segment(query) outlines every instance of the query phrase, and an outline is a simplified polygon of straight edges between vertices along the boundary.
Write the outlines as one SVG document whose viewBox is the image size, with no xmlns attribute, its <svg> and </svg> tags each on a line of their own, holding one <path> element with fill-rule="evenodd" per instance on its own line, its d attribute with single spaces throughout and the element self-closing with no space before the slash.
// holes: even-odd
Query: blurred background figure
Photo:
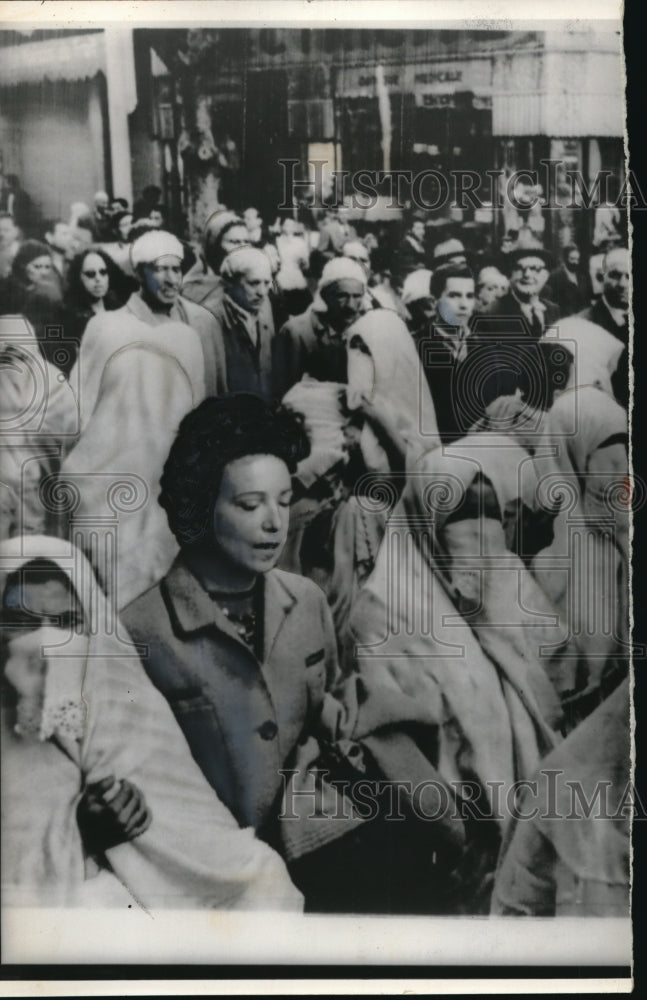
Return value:
<svg viewBox="0 0 647 1000">
<path fill-rule="evenodd" d="M 212 214 L 207 221 L 204 231 L 202 255 L 187 272 L 183 279 L 182 292 L 186 298 L 201 305 L 215 315 L 224 294 L 220 268 L 228 253 L 239 247 L 250 245 L 249 232 L 242 218 L 233 212 L 220 210 Z"/>
<path fill-rule="evenodd" d="M 312 296 L 308 288 L 306 277 L 309 267 L 309 248 L 303 232 L 303 227 L 292 218 L 287 217 L 283 220 L 280 233 L 276 238 L 276 246 L 280 261 L 280 268 L 276 276 L 276 283 L 282 293 L 288 315 L 297 315 L 305 311 L 312 301 Z"/>
<path fill-rule="evenodd" d="M 506 276 L 493 266 L 486 266 L 479 271 L 476 284 L 477 298 L 477 311 L 485 313 L 492 309 L 496 304 L 509 290 L 509 282 Z"/>
<path fill-rule="evenodd" d="M 25 237 L 30 237 L 35 235 L 38 228 L 39 218 L 38 212 L 31 197 L 21 186 L 19 177 L 15 174 L 10 173 L 5 175 L 0 174 L 0 211 L 5 212 L 10 215 Z"/>
<path fill-rule="evenodd" d="M 127 209 L 121 209 L 112 215 L 112 232 L 111 239 L 101 245 L 104 250 L 127 276 L 133 274 L 130 258 L 130 235 L 133 223 L 133 214 Z"/>
<path fill-rule="evenodd" d="M 98 243 L 103 242 L 109 239 L 111 234 L 110 198 L 107 192 L 103 191 L 99 191 L 95 193 L 93 200 L 93 210 L 91 216 L 91 229 L 93 237 L 93 241 Z"/>
<path fill-rule="evenodd" d="M 0 279 L 5 279 L 11 271 L 12 264 L 21 242 L 20 232 L 14 221 L 12 215 L 6 212 L 0 212 Z"/>
<path fill-rule="evenodd" d="M 410 272 L 427 266 L 427 249 L 425 244 L 426 230 L 424 219 L 420 218 L 414 218 L 405 234 L 397 252 L 398 271 L 401 277 L 406 277 Z"/>
<path fill-rule="evenodd" d="M 65 281 L 70 262 L 75 252 L 76 231 L 68 223 L 61 219 L 55 219 L 47 223 L 44 230 L 44 239 L 50 249 L 53 266 L 63 281 Z"/>
<path fill-rule="evenodd" d="M 578 247 L 573 244 L 565 247 L 562 253 L 562 260 L 559 266 L 551 271 L 545 287 L 546 297 L 558 305 L 560 318 L 570 316 L 584 309 L 590 297 L 587 282 L 581 269 L 581 255 Z"/>
<path fill-rule="evenodd" d="M 135 201 L 133 208 L 133 215 L 134 221 L 148 217 L 151 210 L 155 208 L 160 202 L 162 191 L 157 185 L 148 185 L 143 190 L 139 199 Z"/>
<path fill-rule="evenodd" d="M 265 227 L 262 219 L 257 209 L 253 207 L 245 208 L 242 216 L 249 233 L 249 241 L 252 246 L 260 247 L 266 240 Z"/>
<path fill-rule="evenodd" d="M 59 351 L 61 326 L 63 322 L 63 292 L 62 281 L 54 268 L 49 245 L 35 240 L 27 240 L 20 247 L 14 258 L 10 275 L 3 283 L 0 295 L 0 307 L 3 315 L 20 315 L 26 318 L 33 327 L 44 359 L 59 365 L 61 358 Z M 52 329 L 53 336 L 48 337 L 48 328 Z"/>
</svg>

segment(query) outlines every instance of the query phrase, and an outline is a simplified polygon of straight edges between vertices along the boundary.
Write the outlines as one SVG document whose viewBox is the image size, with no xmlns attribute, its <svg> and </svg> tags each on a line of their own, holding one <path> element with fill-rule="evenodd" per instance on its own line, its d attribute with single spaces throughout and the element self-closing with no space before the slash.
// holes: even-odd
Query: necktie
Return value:
<svg viewBox="0 0 647 1000">
<path fill-rule="evenodd" d="M 531 308 L 531 323 L 530 325 L 532 334 L 534 339 L 540 339 L 544 331 L 543 312 L 537 306 L 533 305 Z"/>
</svg>

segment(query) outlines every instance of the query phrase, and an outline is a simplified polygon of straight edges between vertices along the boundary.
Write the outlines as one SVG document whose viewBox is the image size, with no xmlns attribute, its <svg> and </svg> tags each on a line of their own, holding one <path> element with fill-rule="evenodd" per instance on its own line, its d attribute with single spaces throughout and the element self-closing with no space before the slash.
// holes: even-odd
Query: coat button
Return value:
<svg viewBox="0 0 647 1000">
<path fill-rule="evenodd" d="M 257 730 L 261 738 L 268 741 L 274 739 L 278 732 L 278 728 L 274 721 L 270 720 L 266 720 Z"/>
</svg>

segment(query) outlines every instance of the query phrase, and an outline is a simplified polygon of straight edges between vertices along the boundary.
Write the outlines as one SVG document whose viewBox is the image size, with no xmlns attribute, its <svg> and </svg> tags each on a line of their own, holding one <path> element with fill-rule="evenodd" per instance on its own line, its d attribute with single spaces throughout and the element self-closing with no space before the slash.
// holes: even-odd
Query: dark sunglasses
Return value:
<svg viewBox="0 0 647 1000">
<path fill-rule="evenodd" d="M 96 270 L 81 271 L 82 275 L 90 279 L 94 279 L 97 275 L 102 277 L 108 274 L 107 268 L 101 268 Z"/>
</svg>

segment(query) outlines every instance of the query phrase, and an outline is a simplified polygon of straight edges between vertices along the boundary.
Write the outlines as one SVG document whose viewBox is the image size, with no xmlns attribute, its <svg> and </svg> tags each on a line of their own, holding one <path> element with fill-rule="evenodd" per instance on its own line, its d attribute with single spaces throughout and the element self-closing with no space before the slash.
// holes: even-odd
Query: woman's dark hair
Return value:
<svg viewBox="0 0 647 1000">
<path fill-rule="evenodd" d="M 25 241 L 19 248 L 14 258 L 12 266 L 12 276 L 23 284 L 27 283 L 26 267 L 32 261 L 42 256 L 52 257 L 51 250 L 48 244 L 37 240 L 30 239 Z"/>
<path fill-rule="evenodd" d="M 431 293 L 437 300 L 441 296 L 446 286 L 447 282 L 450 278 L 464 278 L 474 280 L 474 274 L 468 265 L 447 263 L 438 267 L 433 273 L 430 282 Z"/>
<path fill-rule="evenodd" d="M 119 224 L 125 217 L 129 216 L 133 217 L 132 211 L 126 208 L 125 209 L 116 211 L 111 218 L 111 226 L 117 239 L 121 239 L 121 235 L 119 231 Z"/>
<path fill-rule="evenodd" d="M 109 289 L 113 291 L 119 285 L 120 273 L 118 267 L 109 255 L 102 248 L 95 246 L 90 246 L 77 253 L 69 265 L 67 282 L 69 286 L 65 297 L 76 305 L 91 305 L 92 298 L 83 286 L 81 279 L 81 273 L 84 261 L 89 254 L 97 254 L 104 262 L 108 271 Z"/>
<path fill-rule="evenodd" d="M 170 528 L 181 546 L 195 545 L 209 537 L 214 505 L 217 498 L 224 469 L 231 462 L 247 455 L 272 455 L 284 461 L 290 473 L 294 474 L 299 461 L 309 453 L 309 444 L 302 417 L 289 409 L 277 404 L 269 404 L 256 395 L 240 393 L 226 396 L 208 398 L 183 419 L 163 470 L 159 503 L 166 512 Z"/>
</svg>

